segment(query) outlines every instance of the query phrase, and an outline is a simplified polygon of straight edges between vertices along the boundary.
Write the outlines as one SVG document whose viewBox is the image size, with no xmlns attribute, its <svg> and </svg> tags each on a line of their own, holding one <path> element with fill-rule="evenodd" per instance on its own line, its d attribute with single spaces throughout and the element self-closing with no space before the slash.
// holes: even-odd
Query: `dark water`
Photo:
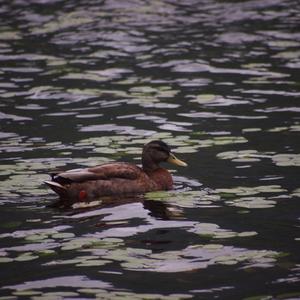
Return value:
<svg viewBox="0 0 300 300">
<path fill-rule="evenodd" d="M 209 299 L 300 299 L 299 173 L 300 89 L 300 9 L 298 0 L 230 1 L 156 0 L 152 1 L 86 0 L 77 1 L 43 0 L 1 1 L 0 10 L 0 139 L 0 176 L 1 222 L 0 245 L 1 299 Z M 95 165 L 106 161 L 119 160 L 139 163 L 141 147 L 151 139 L 161 139 L 170 144 L 179 157 L 188 163 L 190 167 L 173 170 L 176 186 L 175 191 L 151 193 L 134 198 L 122 199 L 115 203 L 99 203 L 95 207 L 64 210 L 47 208 L 57 197 L 42 184 L 52 170 Z"/>
</svg>

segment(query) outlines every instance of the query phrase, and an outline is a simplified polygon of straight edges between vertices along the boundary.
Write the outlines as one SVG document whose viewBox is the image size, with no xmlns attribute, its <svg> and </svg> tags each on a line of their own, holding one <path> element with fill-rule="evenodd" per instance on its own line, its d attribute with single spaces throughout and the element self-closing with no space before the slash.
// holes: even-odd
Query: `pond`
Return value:
<svg viewBox="0 0 300 300">
<path fill-rule="evenodd" d="M 97 0 L 14 0 L 1 2 L 0 13 L 0 179 L 0 267 L 1 276 L 0 299 L 192 299 L 300 299 L 300 265 L 299 202 L 300 131 L 299 80 L 300 57 L 299 4 L 297 0 L 236 1 L 206 0 L 103 1 Z M 89 207 L 79 205 L 66 209 L 50 208 L 58 197 L 42 183 L 54 171 L 91 166 L 110 161 L 123 161 L 140 164 L 141 150 L 146 142 L 158 139 L 168 143 L 178 157 L 189 164 L 186 168 L 167 166 L 171 169 L 175 183 L 175 190 L 121 198 L 112 202 L 101 199 Z"/>
</svg>

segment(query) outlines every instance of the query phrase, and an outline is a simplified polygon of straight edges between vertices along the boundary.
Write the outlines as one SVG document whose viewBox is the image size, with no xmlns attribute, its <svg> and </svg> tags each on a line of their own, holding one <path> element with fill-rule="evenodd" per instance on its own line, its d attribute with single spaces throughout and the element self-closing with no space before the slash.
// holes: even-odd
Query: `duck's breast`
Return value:
<svg viewBox="0 0 300 300">
<path fill-rule="evenodd" d="M 154 182 L 156 187 L 155 190 L 169 190 L 173 188 L 173 180 L 171 175 L 169 171 L 163 168 L 159 168 L 149 174 L 148 174 L 151 180 L 152 181 Z"/>
</svg>

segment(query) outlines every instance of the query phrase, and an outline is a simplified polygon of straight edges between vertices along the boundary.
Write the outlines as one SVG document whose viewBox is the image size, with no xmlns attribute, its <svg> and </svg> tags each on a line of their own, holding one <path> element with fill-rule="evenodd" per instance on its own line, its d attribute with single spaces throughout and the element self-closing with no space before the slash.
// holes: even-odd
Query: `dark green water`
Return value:
<svg viewBox="0 0 300 300">
<path fill-rule="evenodd" d="M 300 89 L 300 9 L 298 0 L 230 1 L 157 0 L 151 1 L 106 1 L 15 0 L 0 2 L 0 264 L 0 299 L 234 299 L 300 299 L 299 173 Z M 127 161 L 139 164 L 142 145 L 153 139 L 161 139 L 169 144 L 177 155 L 189 164 L 188 168 L 173 169 L 175 191 L 151 193 L 134 198 L 120 199 L 114 203 L 98 203 L 95 207 L 64 210 L 47 208 L 57 197 L 42 184 L 51 171 L 95 165 L 107 161 Z"/>
</svg>

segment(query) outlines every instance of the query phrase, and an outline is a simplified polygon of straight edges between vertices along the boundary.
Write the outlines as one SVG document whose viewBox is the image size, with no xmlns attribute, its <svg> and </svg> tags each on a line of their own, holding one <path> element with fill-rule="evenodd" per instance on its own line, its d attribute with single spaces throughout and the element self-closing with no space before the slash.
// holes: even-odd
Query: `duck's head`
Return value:
<svg viewBox="0 0 300 300">
<path fill-rule="evenodd" d="M 157 140 L 150 142 L 144 146 L 142 156 L 142 161 L 143 169 L 146 171 L 152 171 L 159 168 L 159 164 L 162 162 L 167 162 L 180 166 L 187 166 L 187 164 L 177 158 L 176 157 L 171 151 L 169 146 L 165 143 L 161 141 Z"/>
</svg>

